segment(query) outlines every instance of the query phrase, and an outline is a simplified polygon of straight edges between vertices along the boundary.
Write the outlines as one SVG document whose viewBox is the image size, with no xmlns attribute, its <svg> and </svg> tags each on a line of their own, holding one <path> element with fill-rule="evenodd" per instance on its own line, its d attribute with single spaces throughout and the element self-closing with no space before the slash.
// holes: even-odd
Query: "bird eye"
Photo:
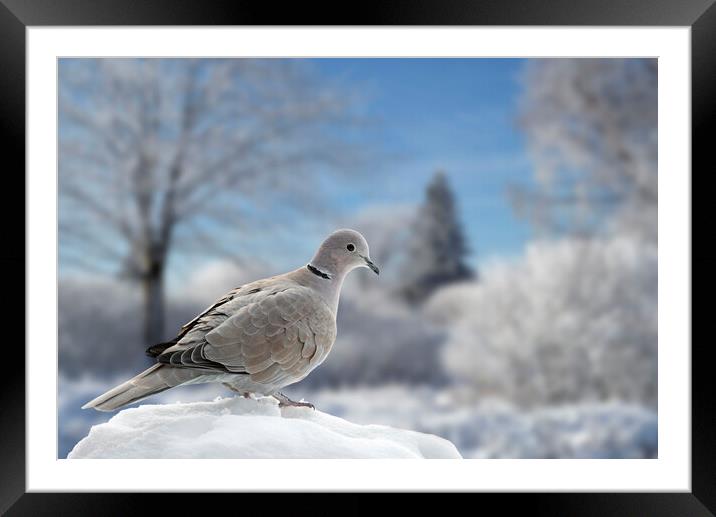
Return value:
<svg viewBox="0 0 716 517">
<path fill-rule="evenodd" d="M 348 251 L 349 251 L 353 252 L 355 249 L 355 245 L 351 243 L 349 243 L 346 247 Z"/>
</svg>

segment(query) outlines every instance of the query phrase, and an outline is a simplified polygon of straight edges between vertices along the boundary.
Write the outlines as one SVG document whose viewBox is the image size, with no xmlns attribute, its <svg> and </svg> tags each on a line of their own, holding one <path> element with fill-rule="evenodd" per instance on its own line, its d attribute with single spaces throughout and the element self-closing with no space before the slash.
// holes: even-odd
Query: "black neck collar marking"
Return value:
<svg viewBox="0 0 716 517">
<path fill-rule="evenodd" d="M 331 278 L 328 274 L 321 271 L 317 268 L 313 266 L 309 264 L 308 263 L 307 268 L 311 273 L 325 279 L 329 279 Z"/>
</svg>

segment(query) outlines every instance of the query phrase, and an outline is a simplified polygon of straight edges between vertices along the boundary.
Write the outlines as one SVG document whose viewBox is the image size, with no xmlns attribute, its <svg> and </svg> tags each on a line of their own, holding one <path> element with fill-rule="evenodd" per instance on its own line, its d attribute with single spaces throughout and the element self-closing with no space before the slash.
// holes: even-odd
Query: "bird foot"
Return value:
<svg viewBox="0 0 716 517">
<path fill-rule="evenodd" d="M 290 401 L 285 402 L 283 401 L 279 401 L 279 407 L 307 407 L 313 410 L 315 410 L 315 406 L 311 403 L 307 402 L 299 402 L 290 400 Z"/>
<path fill-rule="evenodd" d="M 279 407 L 307 407 L 311 409 L 315 410 L 315 406 L 308 402 L 300 402 L 294 401 L 289 398 L 281 393 L 278 393 L 273 395 L 279 402 Z"/>
</svg>

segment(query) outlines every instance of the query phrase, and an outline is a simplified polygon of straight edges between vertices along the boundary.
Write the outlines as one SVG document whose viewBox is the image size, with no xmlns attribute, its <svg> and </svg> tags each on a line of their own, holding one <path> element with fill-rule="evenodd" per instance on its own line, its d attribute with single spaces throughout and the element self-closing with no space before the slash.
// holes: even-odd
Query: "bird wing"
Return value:
<svg viewBox="0 0 716 517">
<path fill-rule="evenodd" d="M 237 297 L 242 292 L 242 287 L 240 286 L 230 291 L 213 303 L 191 320 L 183 325 L 181 328 L 181 334 L 185 334 L 192 329 L 192 327 L 198 323 L 202 319 L 218 308 Z"/>
<path fill-rule="evenodd" d="M 242 295 L 252 294 L 253 291 L 240 286 L 233 289 L 215 301 L 191 320 L 183 325 L 176 337 L 169 341 L 156 344 L 146 349 L 146 354 L 151 357 L 157 357 L 184 339 L 186 335 L 194 330 L 199 330 L 194 327 L 200 326 L 206 332 L 212 328 L 211 323 L 216 323 L 216 317 L 221 315 L 219 308 L 238 297 Z"/>
<path fill-rule="evenodd" d="M 158 357 L 159 361 L 182 367 L 210 369 L 228 372 L 249 374 L 254 382 L 265 384 L 279 384 L 288 379 L 293 382 L 304 377 L 327 356 L 336 334 L 335 319 L 332 312 L 320 296 L 311 289 L 293 284 L 264 289 L 251 295 L 249 300 L 202 337 L 200 342 L 180 342 Z M 229 308 L 228 303 L 221 308 Z"/>
</svg>

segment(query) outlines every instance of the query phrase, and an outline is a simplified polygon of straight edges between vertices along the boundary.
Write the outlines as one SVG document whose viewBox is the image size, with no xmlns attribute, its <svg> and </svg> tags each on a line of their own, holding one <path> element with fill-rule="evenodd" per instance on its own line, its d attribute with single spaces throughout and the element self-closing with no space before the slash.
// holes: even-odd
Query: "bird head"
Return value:
<svg viewBox="0 0 716 517">
<path fill-rule="evenodd" d="M 359 232 L 349 229 L 341 229 L 332 233 L 323 241 L 309 265 L 315 268 L 319 271 L 332 277 L 336 275 L 343 275 L 358 267 L 365 267 L 371 269 L 374 273 L 379 274 L 379 268 L 370 260 L 368 243 Z"/>
</svg>

